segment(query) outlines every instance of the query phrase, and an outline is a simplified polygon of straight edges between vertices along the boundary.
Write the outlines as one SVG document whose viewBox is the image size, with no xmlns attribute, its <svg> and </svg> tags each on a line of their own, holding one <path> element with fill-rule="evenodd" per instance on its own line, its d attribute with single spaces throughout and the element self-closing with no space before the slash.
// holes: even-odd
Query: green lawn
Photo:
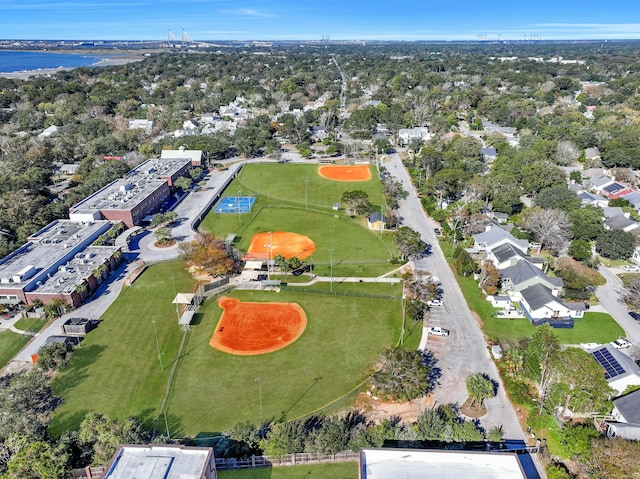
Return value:
<svg viewBox="0 0 640 479">
<path fill-rule="evenodd" d="M 25 331 L 38 332 L 47 324 L 47 320 L 43 319 L 31 318 L 24 318 L 17 321 L 15 325 L 16 328 Z"/>
<path fill-rule="evenodd" d="M 31 337 L 22 335 L 7 330 L 0 332 L 0 368 L 5 366 L 26 344 L 30 341 Z"/>
<path fill-rule="evenodd" d="M 459 285 L 470 308 L 480 316 L 483 324 L 482 328 L 485 334 L 491 341 L 500 342 L 515 343 L 522 339 L 529 337 L 536 331 L 527 318 L 512 319 L 504 318 L 498 318 L 493 315 L 495 311 L 490 302 L 485 299 L 476 281 L 471 277 L 465 277 L 457 274 L 450 256 L 451 250 L 449 243 L 442 242 L 443 250 L 453 270 Z M 605 343 L 624 335 L 624 331 L 612 317 L 605 313 L 587 312 L 584 318 L 576 319 L 574 329 L 554 329 L 556 335 L 562 344 L 576 344 L 592 342 Z"/>
<path fill-rule="evenodd" d="M 296 479 L 305 478 L 314 479 L 319 478 L 323 479 L 327 478 L 338 479 L 357 479 L 358 475 L 358 462 L 342 462 L 340 463 L 318 464 L 312 464 L 292 466 L 272 467 L 259 468 L 236 470 L 224 470 L 218 471 L 218 475 L 219 479 Z"/>
<path fill-rule="evenodd" d="M 206 302 L 187 337 L 166 408 L 169 431 L 172 436 L 214 435 L 229 429 L 242 420 L 258 424 L 260 419 L 259 377 L 261 378 L 263 419 L 290 419 L 321 410 L 331 411 L 352 403 L 355 391 L 371 370 L 382 349 L 398 343 L 401 326 L 400 301 L 346 296 L 335 296 L 289 292 L 231 291 L 229 295 L 248 301 L 296 301 L 308 315 L 308 327 L 297 341 L 283 350 L 260 356 L 234 356 L 214 350 L 208 343 L 221 312 L 214 299 Z M 74 428 L 90 409 L 113 416 L 135 415 L 149 425 L 156 419 L 165 389 L 168 370 L 176 356 L 182 336 L 171 301 L 173 297 L 172 274 L 175 278 L 178 292 L 190 290 L 191 280 L 180 261 L 150 266 L 132 287 L 125 289 L 103 316 L 100 326 L 81 343 L 70 364 L 54 379 L 53 390 L 65 401 L 54 413 L 51 430 L 55 434 Z M 355 283 L 335 286 L 338 291 L 370 291 L 376 294 L 397 295 L 399 285 Z M 407 324 L 406 347 L 416 348 L 420 340 L 421 324 Z M 152 320 L 155 317 L 165 371 L 160 371 Z"/>
<path fill-rule="evenodd" d="M 235 246 L 242 251 L 246 251 L 254 234 L 267 231 L 290 231 L 307 236 L 315 242 L 315 253 L 305 261 L 314 263 L 316 274 L 329 276 L 332 264 L 334 276 L 376 276 L 389 271 L 396 266 L 389 262 L 397 253 L 391 243 L 392 233 L 388 232 L 381 233 L 368 230 L 365 217 L 351 218 L 342 211 L 332 210 L 334 202 L 339 200 L 343 192 L 359 188 L 368 192 L 372 201 L 378 208 L 382 199 L 382 189 L 376 175 L 368 182 L 339 182 L 324 179 L 317 174 L 317 166 L 307 165 L 275 165 L 252 164 L 245 167 L 240 175 L 227 189 L 224 196 L 231 196 L 236 194 L 256 196 L 256 201 L 250 213 L 238 215 L 209 213 L 202 222 L 201 229 L 225 239 L 229 234 L 236 234 Z M 309 208 L 305 204 L 304 178 L 308 179 L 307 185 L 309 201 Z M 271 192 L 281 191 L 278 195 L 265 195 L 264 185 L 268 185 Z"/>
</svg>

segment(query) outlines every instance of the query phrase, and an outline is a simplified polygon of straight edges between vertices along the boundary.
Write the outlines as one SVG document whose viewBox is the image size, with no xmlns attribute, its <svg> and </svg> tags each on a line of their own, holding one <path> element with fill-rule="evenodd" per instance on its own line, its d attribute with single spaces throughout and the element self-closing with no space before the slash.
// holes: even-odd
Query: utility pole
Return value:
<svg viewBox="0 0 640 479">
<path fill-rule="evenodd" d="M 259 388 L 259 399 L 260 421 L 260 430 L 262 439 L 264 439 L 264 429 L 263 425 L 264 425 L 263 417 L 262 396 L 262 382 L 264 378 L 260 377 L 256 378 L 256 380 L 258 382 Z"/>
<path fill-rule="evenodd" d="M 156 323 L 157 319 L 155 316 L 152 321 L 154 331 L 155 335 L 155 339 L 157 348 L 157 352 L 159 361 L 161 367 L 161 371 L 163 371 L 164 370 L 160 348 L 157 330 Z"/>
<path fill-rule="evenodd" d="M 172 285 L 173 283 L 174 297 L 175 305 L 177 320 L 178 318 L 178 322 L 180 321 L 179 306 L 177 300 L 177 292 L 175 284 L 175 276 L 173 275 L 171 275 Z"/>
<path fill-rule="evenodd" d="M 330 230 L 330 291 L 333 291 L 333 240 L 332 242 L 333 234 L 334 230 Z"/>
<path fill-rule="evenodd" d="M 308 210 L 308 186 L 309 178 L 307 177 L 304 178 L 305 186 L 305 209 Z"/>
</svg>

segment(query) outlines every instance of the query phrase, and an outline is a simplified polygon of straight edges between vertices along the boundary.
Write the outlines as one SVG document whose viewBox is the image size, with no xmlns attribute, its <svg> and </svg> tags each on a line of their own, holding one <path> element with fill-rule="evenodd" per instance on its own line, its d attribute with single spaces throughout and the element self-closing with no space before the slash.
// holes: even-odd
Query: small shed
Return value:
<svg viewBox="0 0 640 479">
<path fill-rule="evenodd" d="M 367 218 L 367 224 L 369 229 L 374 230 L 385 230 L 387 220 L 382 213 L 378 212 L 372 212 Z"/>
<path fill-rule="evenodd" d="M 70 318 L 65 321 L 62 326 L 62 332 L 66 335 L 79 336 L 83 336 L 92 330 L 95 326 L 95 321 L 87 318 Z"/>
</svg>

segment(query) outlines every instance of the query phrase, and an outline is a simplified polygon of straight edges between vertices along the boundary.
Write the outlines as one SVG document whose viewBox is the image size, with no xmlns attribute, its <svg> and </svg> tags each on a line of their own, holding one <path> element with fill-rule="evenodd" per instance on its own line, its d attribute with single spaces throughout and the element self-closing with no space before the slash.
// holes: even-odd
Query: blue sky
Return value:
<svg viewBox="0 0 640 479">
<path fill-rule="evenodd" d="M 179 39 L 184 29 L 193 40 L 271 40 L 320 39 L 327 36 L 333 40 L 476 40 L 482 37 L 488 40 L 559 39 L 640 39 L 640 3 L 636 0 L 612 0 L 606 1 L 582 0 L 497 1 L 371 0 L 134 0 L 0 0 L 0 39 L 47 39 L 162 40 L 167 38 L 169 29 Z"/>
</svg>

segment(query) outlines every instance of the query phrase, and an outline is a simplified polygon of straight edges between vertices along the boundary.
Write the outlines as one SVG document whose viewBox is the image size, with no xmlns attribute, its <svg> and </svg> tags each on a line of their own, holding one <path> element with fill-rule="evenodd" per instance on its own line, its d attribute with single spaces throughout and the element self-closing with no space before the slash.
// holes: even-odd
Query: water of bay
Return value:
<svg viewBox="0 0 640 479">
<path fill-rule="evenodd" d="M 72 68 L 92 65 L 100 61 L 101 58 L 87 55 L 34 51 L 8 51 L 0 50 L 0 72 L 11 72 L 30 71 L 42 69 L 48 69 L 61 67 L 66 68 Z"/>
</svg>

